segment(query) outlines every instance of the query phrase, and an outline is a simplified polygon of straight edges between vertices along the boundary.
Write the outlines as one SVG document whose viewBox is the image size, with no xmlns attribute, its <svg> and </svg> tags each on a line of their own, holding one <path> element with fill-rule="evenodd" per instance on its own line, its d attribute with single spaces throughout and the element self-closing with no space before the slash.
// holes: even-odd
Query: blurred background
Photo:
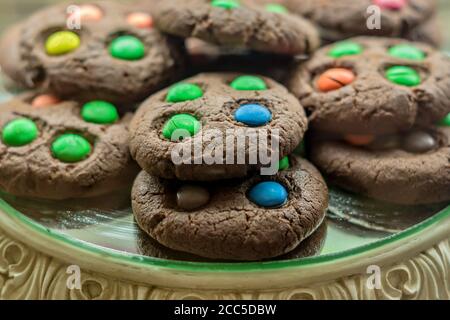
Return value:
<svg viewBox="0 0 450 320">
<path fill-rule="evenodd" d="M 16 21 L 18 21 L 32 12 L 35 11 L 45 5 L 60 2 L 68 2 L 70 1 L 54 0 L 0 0 L 0 32 L 2 32 L 5 27 Z M 450 0 L 439 0 L 440 4 L 440 8 L 439 14 L 444 35 L 446 39 L 446 44 L 445 49 L 450 52 L 450 32 L 446 32 L 450 29 Z M 114 1 L 131 2 L 128 0 L 116 0 Z M 83 2 L 89 2 L 88 0 Z"/>
</svg>

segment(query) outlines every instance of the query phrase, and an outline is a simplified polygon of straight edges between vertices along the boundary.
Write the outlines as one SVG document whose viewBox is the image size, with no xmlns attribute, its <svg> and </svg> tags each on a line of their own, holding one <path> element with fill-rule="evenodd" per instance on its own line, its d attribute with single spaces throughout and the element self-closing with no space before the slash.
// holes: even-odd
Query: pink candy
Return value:
<svg viewBox="0 0 450 320">
<path fill-rule="evenodd" d="M 378 6 L 383 9 L 392 10 L 399 10 L 403 8 L 407 4 L 407 0 L 373 0 L 374 4 Z"/>
</svg>

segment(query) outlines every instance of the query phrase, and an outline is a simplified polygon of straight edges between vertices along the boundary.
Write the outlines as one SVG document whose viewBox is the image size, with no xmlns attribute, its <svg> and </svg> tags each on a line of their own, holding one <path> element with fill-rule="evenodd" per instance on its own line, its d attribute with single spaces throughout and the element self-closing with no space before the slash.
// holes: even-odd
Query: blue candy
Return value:
<svg viewBox="0 0 450 320">
<path fill-rule="evenodd" d="M 240 122 L 252 127 L 262 126 L 268 123 L 272 120 L 272 115 L 268 108 L 258 104 L 246 104 L 241 106 L 235 113 L 235 121 Z"/>
<path fill-rule="evenodd" d="M 288 193 L 285 187 L 279 183 L 271 181 L 263 182 L 256 185 L 250 190 L 249 195 L 249 199 L 258 206 L 270 208 L 280 207 L 284 205 L 287 201 L 288 197 Z"/>
</svg>

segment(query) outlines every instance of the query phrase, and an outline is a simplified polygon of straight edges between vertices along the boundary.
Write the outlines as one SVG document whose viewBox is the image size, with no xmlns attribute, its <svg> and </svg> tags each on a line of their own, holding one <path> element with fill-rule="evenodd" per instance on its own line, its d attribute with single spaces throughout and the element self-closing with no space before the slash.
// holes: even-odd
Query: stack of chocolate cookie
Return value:
<svg viewBox="0 0 450 320">
<path fill-rule="evenodd" d="M 292 257 L 304 255 L 306 241 L 323 223 L 328 202 L 327 188 L 320 174 L 308 161 L 291 154 L 301 142 L 307 127 L 306 115 L 298 100 L 281 85 L 268 77 L 245 74 L 219 72 L 198 74 L 152 96 L 138 109 L 130 128 L 131 135 L 130 148 L 132 155 L 144 170 L 136 179 L 132 194 L 132 202 L 136 220 L 142 230 L 159 244 L 170 249 L 210 259 L 251 261 L 277 258 L 288 254 Z M 311 53 L 319 44 L 318 35 L 313 26 L 301 18 L 262 8 L 250 2 L 243 5 L 236 1 L 211 1 L 191 0 L 182 2 L 168 1 L 160 3 L 154 14 L 156 26 L 167 33 L 188 39 L 196 38 L 219 47 L 230 47 L 241 50 L 253 50 L 291 56 Z M 262 174 L 265 164 L 260 155 L 276 155 L 273 173 Z M 258 136 L 257 141 L 252 141 L 251 136 Z"/>
<path fill-rule="evenodd" d="M 311 59 L 293 72 L 289 86 L 309 113 L 310 125 L 312 129 L 309 153 L 311 159 L 332 183 L 351 191 L 384 201 L 406 205 L 429 204 L 450 201 L 450 129 L 449 125 L 450 99 L 450 60 L 446 55 L 425 44 L 396 39 L 370 37 L 358 37 L 324 47 L 315 53 Z"/>
<path fill-rule="evenodd" d="M 139 108 L 132 122 L 130 148 L 133 156 L 144 170 L 136 179 L 132 194 L 133 209 L 137 222 L 144 231 L 159 243 L 171 249 L 197 255 L 205 258 L 227 260 L 259 260 L 277 257 L 292 252 L 322 224 L 328 202 L 327 188 L 319 172 L 304 159 L 290 155 L 301 141 L 307 126 L 306 116 L 298 100 L 281 85 L 266 77 L 222 73 L 199 74 L 152 96 Z M 271 175 L 260 174 L 264 164 L 259 154 L 269 154 L 276 151 L 279 156 L 275 162 L 276 168 Z M 279 147 L 273 144 L 261 144 L 261 140 L 272 141 L 280 141 Z M 179 163 L 175 159 L 181 150 L 183 154 Z M 252 140 L 252 135 L 260 141 Z M 254 157 L 256 162 L 248 161 Z"/>
</svg>

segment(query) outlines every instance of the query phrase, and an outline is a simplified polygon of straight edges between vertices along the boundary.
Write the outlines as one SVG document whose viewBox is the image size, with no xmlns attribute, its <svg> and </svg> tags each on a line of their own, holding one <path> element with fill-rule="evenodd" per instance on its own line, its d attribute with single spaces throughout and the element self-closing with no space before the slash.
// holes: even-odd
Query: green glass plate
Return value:
<svg viewBox="0 0 450 320">
<path fill-rule="evenodd" d="M 331 202 L 326 235 L 321 252 L 314 256 L 297 259 L 244 263 L 218 262 L 179 261 L 176 257 L 169 259 L 156 258 L 143 255 L 140 245 L 145 236 L 138 228 L 133 219 L 127 191 L 95 199 L 85 200 L 54 201 L 21 199 L 5 194 L 0 195 L 0 211 L 13 216 L 33 229 L 51 236 L 56 241 L 62 241 L 86 250 L 120 259 L 124 262 L 138 263 L 150 266 L 157 266 L 188 271 L 217 271 L 232 272 L 266 270 L 303 266 L 333 261 L 369 251 L 419 232 L 450 216 L 450 208 L 445 205 L 418 207 L 405 207 L 388 205 L 347 193 L 337 189 L 331 189 Z M 360 214 L 362 208 L 367 208 L 379 218 L 375 228 L 370 228 L 371 220 Z M 401 223 L 405 229 L 399 232 L 384 230 Z M 368 223 L 365 227 L 352 221 L 352 216 Z M 394 214 L 393 224 L 379 222 L 384 220 L 389 221 L 390 214 Z"/>
</svg>

